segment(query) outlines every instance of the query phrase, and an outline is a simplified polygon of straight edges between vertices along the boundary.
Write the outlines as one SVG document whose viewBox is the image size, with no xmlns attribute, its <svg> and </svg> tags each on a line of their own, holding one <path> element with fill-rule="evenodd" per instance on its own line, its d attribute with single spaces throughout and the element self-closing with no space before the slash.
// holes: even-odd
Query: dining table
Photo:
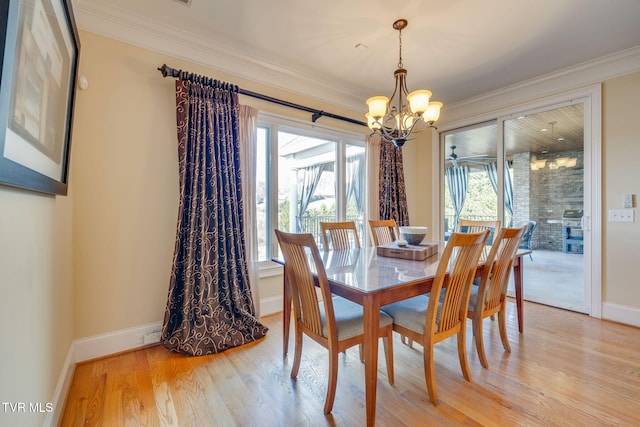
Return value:
<svg viewBox="0 0 640 427">
<path fill-rule="evenodd" d="M 439 248 L 437 253 L 423 260 L 412 260 L 378 255 L 376 246 L 336 251 L 331 250 L 321 253 L 329 284 L 332 294 L 345 298 L 363 306 L 364 334 L 363 353 L 365 376 L 366 426 L 375 426 L 378 356 L 378 340 L 377 333 L 381 306 L 430 292 L 441 254 L 446 242 L 438 242 Z M 521 248 L 516 254 L 513 266 L 516 302 L 519 332 L 523 333 L 523 301 L 522 297 L 523 277 L 523 257 L 532 251 Z M 287 356 L 291 315 L 291 295 L 286 275 L 286 264 L 283 285 L 284 302 L 283 309 L 283 356 Z M 489 268 L 481 259 L 476 272 L 477 276 L 481 275 L 484 268 Z M 274 259 L 277 263 L 284 264 L 281 259 Z"/>
</svg>

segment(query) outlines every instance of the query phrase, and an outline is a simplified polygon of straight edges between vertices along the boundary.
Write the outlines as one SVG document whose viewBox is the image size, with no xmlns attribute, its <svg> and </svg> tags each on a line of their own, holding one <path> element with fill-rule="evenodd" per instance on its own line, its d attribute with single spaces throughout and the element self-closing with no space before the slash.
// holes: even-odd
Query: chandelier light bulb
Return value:
<svg viewBox="0 0 640 427">
<path fill-rule="evenodd" d="M 389 101 L 389 98 L 382 96 L 375 96 L 368 99 L 366 103 L 369 107 L 369 112 L 370 116 L 378 120 L 386 115 Z"/>
<path fill-rule="evenodd" d="M 424 121 L 431 125 L 439 119 L 440 114 L 440 110 L 443 105 L 441 102 L 430 102 L 426 111 L 424 115 Z"/>
<path fill-rule="evenodd" d="M 367 124 L 370 129 L 375 130 L 379 130 L 383 127 L 380 121 L 375 119 L 376 118 L 372 117 L 370 113 L 366 113 L 365 116 L 367 119 Z"/>
<path fill-rule="evenodd" d="M 427 90 L 417 90 L 410 93 L 407 97 L 410 107 L 411 112 L 418 115 L 423 115 L 427 110 L 429 106 L 429 100 L 432 93 Z"/>
</svg>

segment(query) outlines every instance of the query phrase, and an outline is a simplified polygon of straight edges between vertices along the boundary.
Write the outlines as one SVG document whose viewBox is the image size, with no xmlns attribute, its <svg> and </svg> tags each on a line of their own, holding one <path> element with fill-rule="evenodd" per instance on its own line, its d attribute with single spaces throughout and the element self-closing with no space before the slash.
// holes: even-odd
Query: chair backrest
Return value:
<svg viewBox="0 0 640 427">
<path fill-rule="evenodd" d="M 318 249 L 312 234 L 299 234 L 283 232 L 279 230 L 274 230 L 285 260 L 285 273 L 290 286 L 293 304 L 295 320 L 303 324 L 307 330 L 316 335 L 324 337 L 321 316 L 321 310 L 314 279 L 314 273 L 317 277 L 318 283 L 321 290 L 329 336 L 337 339 L 335 333 L 336 327 L 331 295 L 325 269 Z"/>
<path fill-rule="evenodd" d="M 369 224 L 371 232 L 374 247 L 377 246 L 393 242 L 399 238 L 399 232 L 398 227 L 395 220 L 392 219 L 388 220 L 369 220 Z"/>
<path fill-rule="evenodd" d="M 500 220 L 476 220 L 460 219 L 459 222 L 457 232 L 473 233 L 477 233 L 486 230 L 497 232 L 500 227 Z"/>
<path fill-rule="evenodd" d="M 495 234 L 499 229 L 501 224 L 500 220 L 478 220 L 460 219 L 458 225 L 457 232 L 470 233 L 477 233 L 482 231 L 489 230 L 490 233 L 487 239 L 487 244 L 491 244 L 493 242 L 493 238 Z M 485 251 L 483 255 L 487 255 L 488 251 Z"/>
<path fill-rule="evenodd" d="M 471 287 L 477 267 L 479 258 L 489 234 L 489 229 L 478 233 L 452 233 L 448 240 L 440 259 L 432 287 L 426 314 L 425 333 L 430 330 L 432 335 L 447 334 L 447 332 L 457 330 L 461 323 L 466 321 Z M 444 288 L 444 297 L 440 296 Z"/>
<path fill-rule="evenodd" d="M 489 253 L 486 260 L 485 265 L 492 265 L 492 268 L 485 268 L 480 279 L 476 301 L 476 314 L 478 315 L 478 308 L 482 309 L 481 301 L 485 301 L 484 310 L 494 312 L 498 310 L 506 296 L 511 269 L 522 238 L 526 230 L 526 226 L 518 228 L 501 228 L 496 235 Z"/>
<path fill-rule="evenodd" d="M 356 248 L 361 248 L 356 225 L 354 221 L 347 221 L 345 222 L 320 222 L 325 250 L 333 249 L 334 250 L 352 249 L 352 241 Z M 330 237 L 331 246 L 330 246 L 328 237 Z"/>
</svg>

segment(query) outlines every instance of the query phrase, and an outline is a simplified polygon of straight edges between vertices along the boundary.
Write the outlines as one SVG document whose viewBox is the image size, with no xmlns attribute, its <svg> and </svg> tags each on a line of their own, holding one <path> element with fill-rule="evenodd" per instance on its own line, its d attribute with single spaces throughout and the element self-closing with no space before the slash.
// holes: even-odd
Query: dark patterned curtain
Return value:
<svg viewBox="0 0 640 427">
<path fill-rule="evenodd" d="M 380 205 L 380 219 L 394 219 L 398 226 L 408 226 L 409 222 L 405 186 L 403 167 L 402 151 L 394 146 L 390 141 L 383 140 L 380 145 L 379 201 Z"/>
<path fill-rule="evenodd" d="M 256 318 L 249 284 L 244 233 L 243 204 L 241 195 L 238 126 L 238 96 L 236 87 L 214 81 L 209 84 L 177 80 L 176 91 L 180 193 L 177 232 L 173 266 L 161 340 L 162 344 L 170 350 L 191 355 L 202 355 L 220 352 L 264 337 L 268 329 Z"/>
</svg>

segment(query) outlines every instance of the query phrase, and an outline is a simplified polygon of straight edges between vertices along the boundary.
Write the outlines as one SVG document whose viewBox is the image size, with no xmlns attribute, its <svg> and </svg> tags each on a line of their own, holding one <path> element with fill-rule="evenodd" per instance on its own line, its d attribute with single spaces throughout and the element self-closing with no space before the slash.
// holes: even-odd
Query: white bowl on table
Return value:
<svg viewBox="0 0 640 427">
<path fill-rule="evenodd" d="M 418 245 L 424 240 L 426 236 L 428 231 L 428 227 L 418 226 L 399 226 L 400 235 L 400 239 L 406 241 L 410 245 Z"/>
</svg>

